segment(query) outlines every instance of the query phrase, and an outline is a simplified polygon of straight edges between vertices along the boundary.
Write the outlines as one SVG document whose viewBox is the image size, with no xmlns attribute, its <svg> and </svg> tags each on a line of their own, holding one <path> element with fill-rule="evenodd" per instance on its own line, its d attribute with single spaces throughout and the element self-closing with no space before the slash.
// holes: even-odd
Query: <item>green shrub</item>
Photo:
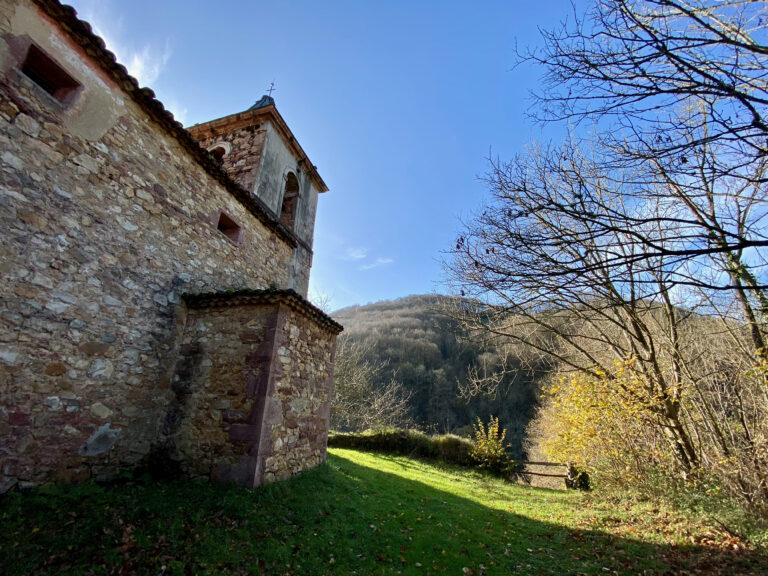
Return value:
<svg viewBox="0 0 768 576">
<path fill-rule="evenodd" d="M 428 435 L 423 432 L 415 430 L 388 429 L 368 430 L 361 433 L 332 433 L 328 440 L 328 446 L 402 455 L 437 460 L 461 466 L 469 466 L 473 464 L 471 456 L 472 444 L 470 440 L 453 435 Z"/>
<path fill-rule="evenodd" d="M 440 460 L 464 466 L 469 466 L 472 464 L 471 451 L 472 446 L 470 441 L 463 437 L 451 434 L 432 436 L 431 441 L 436 445 L 438 452 L 438 456 Z"/>
<path fill-rule="evenodd" d="M 479 417 L 474 428 L 474 442 L 470 457 L 482 468 L 487 469 L 497 474 L 504 474 L 512 470 L 513 463 L 506 451 L 509 445 L 505 443 L 507 430 L 500 428 L 499 419 L 491 416 L 486 430 L 486 428 Z"/>
</svg>

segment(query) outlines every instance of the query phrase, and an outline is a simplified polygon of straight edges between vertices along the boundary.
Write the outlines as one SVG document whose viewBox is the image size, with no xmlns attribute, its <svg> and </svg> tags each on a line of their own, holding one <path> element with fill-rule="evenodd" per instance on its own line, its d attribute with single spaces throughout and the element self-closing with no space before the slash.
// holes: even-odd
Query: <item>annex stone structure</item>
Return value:
<svg viewBox="0 0 768 576">
<path fill-rule="evenodd" d="M 0 490 L 42 483 L 104 477 L 143 466 L 173 465 L 189 474 L 251 486 L 282 479 L 325 460 L 335 344 L 341 326 L 306 301 L 317 199 L 326 185 L 277 110 L 273 99 L 266 96 L 246 111 L 184 130 L 148 89 L 140 87 L 71 8 L 51 0 L 0 0 Z"/>
</svg>

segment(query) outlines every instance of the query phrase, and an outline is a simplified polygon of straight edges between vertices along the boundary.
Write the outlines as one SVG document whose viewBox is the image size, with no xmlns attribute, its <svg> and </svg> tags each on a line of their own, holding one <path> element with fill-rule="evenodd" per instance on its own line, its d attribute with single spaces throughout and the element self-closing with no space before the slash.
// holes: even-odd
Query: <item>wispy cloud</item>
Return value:
<svg viewBox="0 0 768 576">
<path fill-rule="evenodd" d="M 338 258 L 343 261 L 358 262 L 358 270 L 364 271 L 390 264 L 395 261 L 391 258 L 378 257 L 374 259 L 369 259 L 369 251 L 367 248 L 359 247 L 347 247 Z"/>
<path fill-rule="evenodd" d="M 114 53 L 119 63 L 123 64 L 130 75 L 137 79 L 140 86 L 153 87 L 166 68 L 172 56 L 172 50 L 167 40 L 162 50 L 149 43 L 138 49 L 118 41 L 112 31 L 102 25 L 103 19 L 98 14 L 90 13 L 85 15 L 86 20 L 92 23 L 94 32 L 104 40 L 108 49 Z M 182 125 L 186 124 L 188 110 L 172 99 L 164 98 L 162 103 Z M 119 20 L 116 26 L 119 31 L 121 25 Z"/>
<path fill-rule="evenodd" d="M 395 259 L 389 258 L 383 258 L 379 257 L 373 262 L 359 266 L 360 271 L 369 270 L 375 268 L 393 263 Z"/>
<path fill-rule="evenodd" d="M 128 50 L 126 59 L 123 55 L 122 48 L 115 47 L 114 51 L 120 61 L 124 59 L 126 67 L 131 75 L 135 77 L 141 86 L 150 86 L 155 83 L 170 59 L 172 54 L 168 42 L 161 52 L 149 45 L 145 45 L 141 50 L 137 51 Z"/>
<path fill-rule="evenodd" d="M 160 49 L 150 44 L 146 44 L 140 48 L 127 45 L 117 39 L 121 25 L 119 20 L 111 26 L 104 26 L 104 20 L 103 15 L 88 11 L 83 17 L 91 23 L 94 32 L 104 40 L 108 49 L 114 53 L 118 61 L 126 67 L 129 73 L 136 78 L 140 86 L 150 86 L 155 83 L 170 60 L 172 51 L 168 42 Z M 117 28 L 117 33 L 113 28 Z"/>
<path fill-rule="evenodd" d="M 347 261 L 353 261 L 365 259 L 367 255 L 367 249 L 363 248 L 347 248 L 344 253 L 340 258 Z"/>
</svg>

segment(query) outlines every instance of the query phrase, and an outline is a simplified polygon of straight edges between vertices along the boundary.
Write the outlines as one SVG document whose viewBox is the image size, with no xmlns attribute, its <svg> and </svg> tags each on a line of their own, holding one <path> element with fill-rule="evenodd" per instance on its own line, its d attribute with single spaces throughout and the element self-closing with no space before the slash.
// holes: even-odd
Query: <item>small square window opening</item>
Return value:
<svg viewBox="0 0 768 576">
<path fill-rule="evenodd" d="M 232 242 L 237 245 L 241 244 L 243 237 L 243 232 L 241 227 L 225 213 L 221 212 L 218 219 L 217 225 L 217 229 L 221 232 Z"/>
<path fill-rule="evenodd" d="M 43 51 L 33 44 L 31 44 L 23 61 L 20 68 L 23 73 L 59 102 L 65 103 L 80 89 L 80 84 Z"/>
</svg>

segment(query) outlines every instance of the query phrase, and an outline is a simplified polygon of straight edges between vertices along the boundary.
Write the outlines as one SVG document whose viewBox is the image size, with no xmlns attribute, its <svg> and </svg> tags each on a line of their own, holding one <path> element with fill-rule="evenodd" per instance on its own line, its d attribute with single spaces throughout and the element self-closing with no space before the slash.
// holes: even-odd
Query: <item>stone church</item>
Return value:
<svg viewBox="0 0 768 576">
<path fill-rule="evenodd" d="M 73 9 L 52 0 L 0 0 L 0 491 L 48 482 L 104 478 L 139 467 L 172 466 L 190 475 L 254 486 L 288 477 L 325 461 L 336 337 L 343 328 L 306 300 L 312 256 L 313 231 L 318 197 L 328 189 L 269 96 L 242 112 L 184 129 L 146 87 L 142 89 Z"/>
</svg>

